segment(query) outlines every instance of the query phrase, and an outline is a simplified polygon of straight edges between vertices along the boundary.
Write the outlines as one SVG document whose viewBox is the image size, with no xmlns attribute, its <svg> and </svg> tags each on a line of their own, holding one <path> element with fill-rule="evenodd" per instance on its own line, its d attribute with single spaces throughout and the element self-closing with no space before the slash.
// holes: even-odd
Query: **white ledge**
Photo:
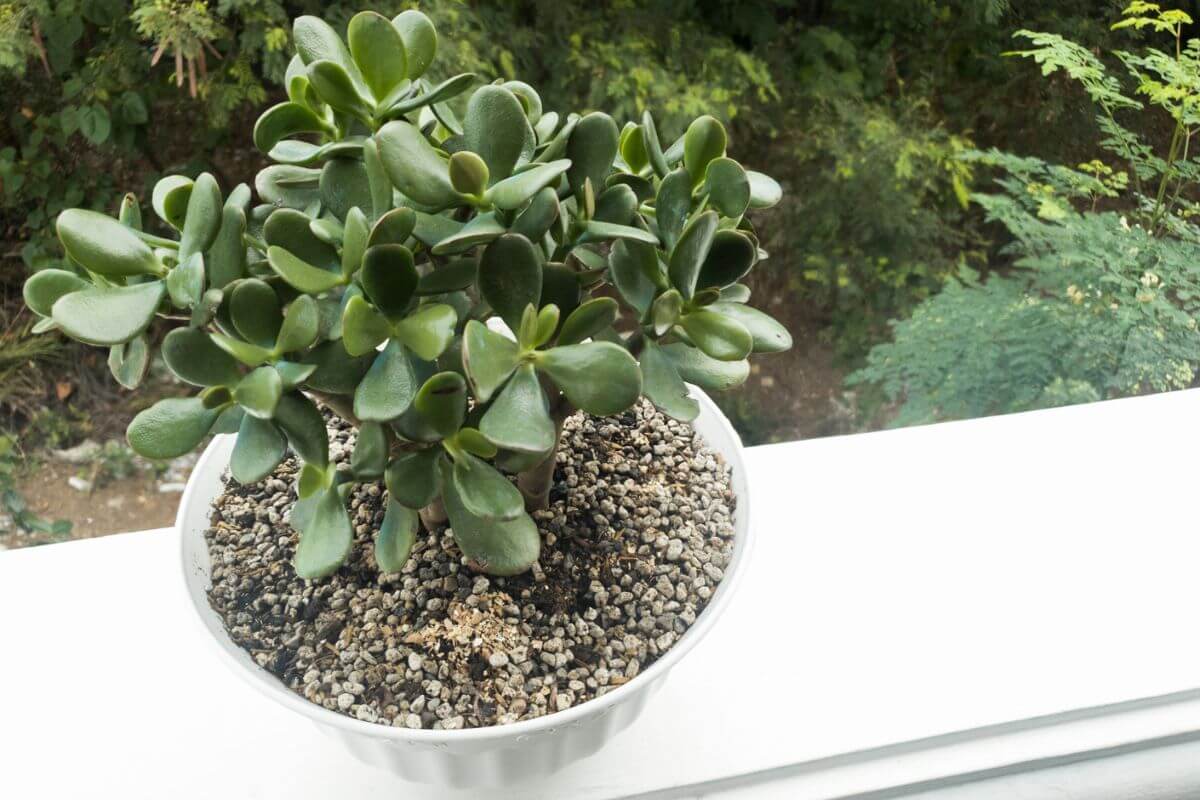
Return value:
<svg viewBox="0 0 1200 800">
<path fill-rule="evenodd" d="M 1200 440 L 1200 390 L 972 421 L 755 448 L 748 452 L 754 521 L 762 535 L 739 595 L 716 630 L 676 669 L 643 718 L 604 751 L 541 784 L 488 793 L 490 798 L 745 797 L 838 798 L 859 796 L 1165 798 L 1200 794 L 1200 637 L 1196 637 L 1200 551 L 1193 505 Z M 230 676 L 200 644 L 177 579 L 177 537 L 161 530 L 0 554 L 0 709 L 0 796 L 162 798 L 470 797 L 410 785 L 351 760 L 336 745 Z"/>
</svg>

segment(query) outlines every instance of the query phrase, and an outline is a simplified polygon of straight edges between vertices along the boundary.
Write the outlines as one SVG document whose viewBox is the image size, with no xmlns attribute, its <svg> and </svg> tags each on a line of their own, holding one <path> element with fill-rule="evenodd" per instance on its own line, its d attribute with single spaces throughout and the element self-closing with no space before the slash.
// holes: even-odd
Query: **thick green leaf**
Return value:
<svg viewBox="0 0 1200 800">
<path fill-rule="evenodd" d="M 343 236 L 343 248 L 341 258 L 342 277 L 348 278 L 360 269 L 365 252 L 369 242 L 370 228 L 366 215 L 361 209 L 354 207 L 347 213 Z"/>
<path fill-rule="evenodd" d="M 416 79 L 425 73 L 435 57 L 437 48 L 437 36 L 435 27 L 426 15 L 416 10 L 407 10 L 393 18 L 392 23 L 400 33 L 407 55 L 407 78 Z"/>
<path fill-rule="evenodd" d="M 176 229 L 182 229 L 193 183 L 191 179 L 181 175 L 168 175 L 157 181 L 152 193 L 152 206 L 159 218 Z"/>
<path fill-rule="evenodd" d="M 622 131 L 619 144 L 619 151 L 623 160 L 632 172 L 637 173 L 649 165 L 649 157 L 646 147 L 643 129 L 630 121 Z"/>
<path fill-rule="evenodd" d="M 619 313 L 619 305 L 613 298 L 601 297 L 587 301 L 574 310 L 564 322 L 557 341 L 559 346 L 579 343 L 595 335 L 615 322 Z"/>
<path fill-rule="evenodd" d="M 652 245 L 658 245 L 658 239 L 652 233 L 636 227 L 616 224 L 595 220 L 589 220 L 584 227 L 584 234 L 578 239 L 578 243 L 613 240 L 624 240 L 640 242 Z"/>
<path fill-rule="evenodd" d="M 369 247 L 365 254 L 359 279 L 367 295 L 381 312 L 390 319 L 400 318 L 407 309 L 417 286 L 418 276 L 411 251 L 407 247 L 397 244 L 386 244 Z"/>
<path fill-rule="evenodd" d="M 23 295 L 26 305 L 36 313 L 44 317 L 50 316 L 53 305 L 64 295 L 89 288 L 91 284 L 85 279 L 70 271 L 57 269 L 45 269 L 33 274 L 24 284 Z"/>
<path fill-rule="evenodd" d="M 449 109 L 445 102 L 461 94 L 475 82 L 476 76 L 472 73 L 464 73 L 452 77 L 433 87 L 428 87 L 424 81 L 420 82 L 424 89 L 421 93 L 412 95 L 386 105 L 385 110 L 376 117 L 385 120 L 397 119 L 416 110 L 428 106 L 439 119 L 447 119 Z M 452 124 L 446 127 L 457 130 L 456 126 Z"/>
<path fill-rule="evenodd" d="M 668 173 L 659 186 L 655 207 L 658 229 L 665 249 L 669 251 L 674 247 L 680 236 L 691 213 L 692 201 L 692 178 L 685 169 L 680 168 Z"/>
<path fill-rule="evenodd" d="M 714 359 L 725 361 L 737 361 L 745 358 L 752 350 L 753 338 L 745 326 L 731 317 L 708 310 L 700 310 L 687 313 L 680 318 L 679 324 L 687 335 L 701 350 Z"/>
<path fill-rule="evenodd" d="M 203 297 L 205 286 L 205 273 L 203 255 L 197 252 L 192 254 L 187 260 L 173 267 L 168 273 L 165 281 L 170 299 L 174 306 L 184 309 L 192 309 L 199 305 Z"/>
<path fill-rule="evenodd" d="M 429 247 L 434 247 L 444 240 L 460 232 L 465 225 L 442 214 L 433 214 L 417 211 L 416 216 L 417 220 L 412 235 L 419 241 Z M 489 215 L 494 219 L 495 215 Z"/>
<path fill-rule="evenodd" d="M 388 465 L 385 475 L 385 482 L 392 499 L 410 508 L 422 508 L 432 502 L 441 489 L 440 473 L 437 467 L 437 461 L 443 450 L 439 445 L 422 450 L 405 453 L 397 457 Z"/>
<path fill-rule="evenodd" d="M 633 189 L 626 185 L 618 184 L 605 189 L 597 198 L 594 219 L 598 221 L 626 225 L 631 222 L 638 209 L 639 204 L 636 194 Z"/>
<path fill-rule="evenodd" d="M 356 390 L 354 397 L 354 413 L 361 420 L 389 421 L 403 414 L 412 403 L 418 389 L 417 378 L 404 347 L 397 340 L 391 340 L 382 352 L 377 355 L 371 367 Z"/>
<path fill-rule="evenodd" d="M 674 364 L 683 380 L 711 391 L 724 391 L 741 385 L 748 378 L 750 369 L 748 360 L 722 361 L 710 358 L 697 348 L 682 342 L 676 342 L 660 348 Z"/>
<path fill-rule="evenodd" d="M 349 554 L 353 543 L 353 528 L 343 501 L 336 487 L 331 487 L 316 497 L 311 517 L 299 532 L 299 540 L 296 550 L 294 564 L 297 575 L 306 579 L 318 579 L 333 573 L 342 565 Z"/>
<path fill-rule="evenodd" d="M 389 500 L 381 526 L 376 536 L 374 552 L 376 563 L 382 573 L 397 573 L 402 570 L 410 555 L 419 526 L 418 512 L 393 500 Z"/>
<path fill-rule="evenodd" d="M 557 192 L 551 187 L 547 186 L 534 195 L 527 208 L 519 214 L 509 230 L 513 233 L 522 235 L 531 241 L 540 241 L 553 224 L 559 218 L 560 208 Z"/>
<path fill-rule="evenodd" d="M 750 206 L 751 196 L 751 185 L 745 169 L 736 161 L 725 157 L 721 157 L 709 162 L 705 179 L 705 186 L 711 203 L 723 216 L 736 219 L 742 216 Z"/>
<path fill-rule="evenodd" d="M 413 401 L 414 406 L 433 430 L 443 437 L 451 436 L 461 427 L 465 418 L 467 403 L 467 388 L 465 379 L 456 372 L 440 372 L 426 380 Z"/>
<path fill-rule="evenodd" d="M 292 391 L 307 380 L 317 369 L 316 365 L 299 362 L 281 360 L 274 362 L 273 366 L 281 379 L 283 391 Z"/>
<path fill-rule="evenodd" d="M 782 190 L 779 184 L 771 177 L 759 172 L 749 170 L 746 172 L 750 186 L 750 208 L 757 209 L 769 208 L 777 204 L 782 197 Z"/>
<path fill-rule="evenodd" d="M 535 333 L 531 341 L 531 347 L 540 347 L 551 339 L 558 328 L 561 314 L 556 305 L 551 304 L 544 307 L 537 312 Z"/>
<path fill-rule="evenodd" d="M 560 311 L 560 315 L 569 315 L 578 307 L 582 295 L 580 283 L 580 275 L 573 269 L 562 264 L 549 263 L 544 265 L 542 272 L 542 286 L 540 306 L 555 305 Z"/>
<path fill-rule="evenodd" d="M 242 208 L 231 205 L 228 200 L 222 211 L 220 229 L 205 258 L 209 280 L 213 288 L 222 289 L 235 280 L 244 277 L 246 270 L 246 248 L 243 238 L 246 231 L 246 216 Z"/>
<path fill-rule="evenodd" d="M 480 156 L 468 150 L 462 150 L 452 154 L 448 163 L 448 170 L 451 183 L 456 190 L 464 194 L 474 196 L 482 196 L 488 186 L 489 178 L 489 171 L 487 165 Z"/>
<path fill-rule="evenodd" d="M 622 298 L 638 312 L 639 316 L 644 316 L 649 309 L 656 293 L 655 283 L 650 279 L 650 274 L 659 270 L 655 249 L 645 244 L 634 242 L 618 241 L 611 248 L 608 259 L 611 278 Z"/>
<path fill-rule="evenodd" d="M 496 183 L 486 192 L 486 199 L 498 208 L 505 210 L 514 210 L 520 207 L 528 200 L 557 181 L 570 165 L 571 161 L 563 159 L 531 167 Z M 557 201 L 553 206 L 557 217 Z M 548 203 L 543 200 L 543 206 Z"/>
<path fill-rule="evenodd" d="M 320 170 L 290 165 L 276 164 L 259 171 L 255 178 L 255 187 L 262 201 L 275 207 L 297 209 L 304 209 L 319 200 L 319 184 Z"/>
<path fill-rule="evenodd" d="M 133 450 L 144 457 L 154 459 L 168 459 L 177 457 L 193 450 L 208 433 L 220 412 L 216 409 L 207 408 L 199 397 L 163 399 L 136 415 L 127 429 L 127 439 Z"/>
<path fill-rule="evenodd" d="M 546 452 L 554 446 L 556 435 L 555 422 L 550 418 L 548 401 L 541 387 L 533 366 L 527 364 L 519 368 L 484 414 L 480 422 L 479 429 L 490 441 L 503 448 L 527 452 Z"/>
<path fill-rule="evenodd" d="M 369 211 L 373 208 L 373 202 L 370 183 L 366 167 L 361 160 L 348 158 L 331 158 L 324 166 L 318 183 L 323 206 L 339 220 L 344 220 L 352 208 Z"/>
<path fill-rule="evenodd" d="M 683 301 L 682 296 L 677 289 L 670 289 L 657 297 L 651 306 L 650 319 L 655 335 L 660 336 L 666 333 L 678 320 L 683 308 Z"/>
<path fill-rule="evenodd" d="M 357 478 L 365 480 L 374 480 L 383 476 L 388 460 L 390 441 L 388 429 L 381 422 L 365 421 L 359 426 L 355 446 L 351 458 L 351 467 L 353 475 Z"/>
<path fill-rule="evenodd" d="M 324 102 L 336 110 L 349 114 L 361 120 L 368 120 L 371 116 L 371 102 L 355 83 L 351 76 L 341 65 L 329 60 L 318 60 L 307 65 L 306 74 L 310 84 Z"/>
<path fill-rule="evenodd" d="M 215 332 L 209 334 L 214 344 L 242 363 L 252 367 L 271 361 L 274 356 L 272 350 L 247 342 L 243 341 Z"/>
<path fill-rule="evenodd" d="M 785 327 L 768 315 L 752 307 L 732 302 L 719 302 L 712 305 L 710 309 L 736 321 L 746 328 L 752 336 L 752 353 L 771 353 L 785 351 L 792 346 L 792 337 Z"/>
<path fill-rule="evenodd" d="M 655 174 L 661 179 L 668 174 L 670 168 L 662 149 L 656 126 L 648 109 L 643 112 L 642 123 L 643 138 L 649 162 Z"/>
<path fill-rule="evenodd" d="M 717 231 L 713 237 L 709 252 L 701 267 L 696 286 L 699 290 L 710 287 L 721 288 L 733 284 L 750 271 L 756 261 L 756 246 L 750 238 L 738 231 L 725 229 Z"/>
<path fill-rule="evenodd" d="M 409 207 L 400 207 L 392 210 L 380 217 L 371 230 L 368 242 L 369 246 L 389 244 L 404 245 L 415 229 L 417 222 L 417 214 Z"/>
<path fill-rule="evenodd" d="M 287 450 L 287 440 L 275 423 L 244 413 L 238 432 L 230 463 L 230 472 L 238 482 L 243 484 L 254 483 L 268 477 L 283 459 Z"/>
<path fill-rule="evenodd" d="M 320 60 L 329 60 L 338 64 L 346 71 L 358 77 L 358 71 L 349 51 L 336 31 L 323 20 L 317 17 L 305 15 L 295 19 L 293 23 L 293 44 L 304 65 L 308 65 Z"/>
<path fill-rule="evenodd" d="M 439 209 L 458 204 L 461 198 L 450 183 L 446 162 L 416 127 L 405 121 L 393 121 L 383 126 L 377 133 L 375 137 L 384 167 L 396 188 L 407 197 L 424 206 Z"/>
<path fill-rule="evenodd" d="M 684 165 L 694 182 L 698 183 L 704 178 L 706 170 L 710 162 L 724 155 L 727 143 L 726 133 L 721 123 L 711 116 L 705 115 L 694 120 L 686 131 L 684 139 Z"/>
<path fill-rule="evenodd" d="M 751 292 L 748 286 L 740 283 L 725 287 L 721 290 L 719 298 L 722 302 L 737 303 L 747 303 L 750 297 Z"/>
<path fill-rule="evenodd" d="M 378 345 L 390 337 L 391 330 L 387 320 L 360 295 L 354 295 L 345 305 L 342 320 L 342 340 L 345 350 L 349 355 L 357 357 L 374 351 Z"/>
<path fill-rule="evenodd" d="M 199 386 L 234 386 L 241 380 L 241 374 L 236 360 L 216 345 L 205 331 L 197 328 L 178 328 L 169 332 L 162 342 L 161 351 L 166 364 L 175 375 L 188 383 Z"/>
<path fill-rule="evenodd" d="M 421 306 L 412 314 L 394 323 L 392 327 L 392 334 L 420 358 L 426 361 L 433 361 L 441 355 L 453 340 L 458 315 L 452 306 L 442 303 L 430 303 Z"/>
<path fill-rule="evenodd" d="M 519 364 L 519 350 L 516 342 L 487 328 L 481 321 L 471 320 L 466 325 L 463 336 L 463 364 L 472 386 L 474 395 L 479 402 L 487 402 L 498 388 L 503 385 Z"/>
<path fill-rule="evenodd" d="M 124 344 L 113 345 L 110 349 L 108 360 L 110 371 L 119 384 L 128 389 L 136 389 L 148 372 L 150 361 L 151 351 L 145 335 L 140 335 Z"/>
<path fill-rule="evenodd" d="M 257 368 L 245 376 L 238 384 L 233 393 L 234 398 L 239 405 L 246 409 L 248 414 L 268 420 L 273 416 L 282 394 L 282 379 L 272 366 L 263 366 Z"/>
<path fill-rule="evenodd" d="M 621 412 L 632 406 L 641 394 L 641 374 L 636 361 L 624 348 L 612 342 L 593 342 L 557 347 L 537 353 L 536 367 L 552 379 L 575 406 L 597 416 L 605 416 Z"/>
<path fill-rule="evenodd" d="M 307 214 L 293 209 L 281 208 L 271 212 L 263 226 L 263 238 L 268 245 L 279 247 L 288 251 L 302 261 L 319 268 L 332 271 L 340 269 L 340 261 L 335 247 L 320 239 L 312 229 L 312 218 Z"/>
<path fill-rule="evenodd" d="M 605 179 L 611 170 L 618 150 L 619 140 L 619 131 L 616 124 L 610 116 L 602 112 L 593 112 L 582 117 L 573 130 L 567 144 L 567 157 L 572 162 L 566 176 L 572 192 L 577 195 L 584 190 L 585 181 L 590 180 L 594 191 L 605 185 Z"/>
<path fill-rule="evenodd" d="M 302 260 L 287 250 L 277 246 L 270 246 L 267 252 L 268 262 L 272 270 L 298 291 L 308 294 L 319 294 L 341 285 L 345 281 L 340 271 L 335 272 L 317 267 Z"/>
<path fill-rule="evenodd" d="M 464 144 L 467 149 L 479 155 L 486 163 L 493 181 L 499 181 L 510 176 L 527 146 L 532 144 L 533 133 L 520 102 L 511 91 L 494 85 L 487 85 L 477 89 L 468 102 L 464 119 Z"/>
<path fill-rule="evenodd" d="M 494 213 L 488 212 L 476 216 L 467 223 L 440 237 L 430 251 L 435 255 L 445 255 L 462 253 L 478 245 L 494 241 L 506 233 L 506 228 L 497 221 Z M 420 233 L 418 228 L 418 238 Z"/>
<path fill-rule="evenodd" d="M 253 131 L 253 140 L 256 147 L 263 153 L 269 152 L 284 138 L 300 133 L 325 133 L 326 125 L 314 112 L 305 105 L 289 101 L 272 106 L 258 118 Z"/>
<path fill-rule="evenodd" d="M 671 253 L 668 270 L 671 282 L 681 293 L 685 300 L 690 300 L 694 294 L 701 268 L 709 253 L 718 225 L 718 216 L 715 212 L 707 211 L 695 218 L 685 229 Z"/>
<path fill-rule="evenodd" d="M 647 398 L 658 408 L 673 418 L 685 421 L 693 421 L 699 415 L 699 403 L 690 397 L 686 386 L 674 364 L 653 340 L 646 340 L 640 356 L 640 363 L 643 379 L 643 391 Z"/>
<path fill-rule="evenodd" d="M 488 463 L 469 453 L 461 452 L 455 458 L 451 473 L 454 494 L 468 512 L 478 518 L 490 521 L 505 521 L 514 519 L 524 513 L 524 500 L 516 486 L 507 478 Z"/>
<path fill-rule="evenodd" d="M 186 262 L 192 255 L 204 252 L 212 245 L 220 228 L 223 200 L 217 181 L 210 173 L 204 172 L 194 182 L 189 199 L 180 244 L 178 256 L 181 262 Z"/>
<path fill-rule="evenodd" d="M 328 434 L 324 418 L 313 402 L 306 396 L 298 392 L 288 392 L 281 397 L 275 411 L 274 421 L 283 429 L 293 450 L 307 463 L 324 467 L 328 462 Z"/>
<path fill-rule="evenodd" d="M 147 274 L 161 274 L 163 267 L 151 249 L 134 231 L 107 215 L 85 209 L 69 209 L 60 213 L 56 222 L 57 234 L 68 255 L 91 272 L 110 277 L 120 277 Z"/>
<path fill-rule="evenodd" d="M 299 295 L 289 306 L 278 335 L 274 349 L 279 353 L 288 353 L 306 349 L 315 343 L 319 333 L 320 313 L 317 302 L 309 295 Z"/>
<path fill-rule="evenodd" d="M 443 462 L 444 502 L 455 539 L 463 553 L 474 567 L 493 575 L 515 575 L 527 570 L 537 561 L 540 550 L 541 538 L 536 526 L 528 515 L 521 513 L 515 518 L 505 522 L 481 519 L 466 508 L 450 474 L 453 468 Z"/>
<path fill-rule="evenodd" d="M 144 331 L 149 325 L 165 293 L 165 285 L 161 280 L 121 287 L 94 287 L 63 295 L 52 305 L 51 317 L 67 335 L 82 342 L 95 345 L 115 345 L 129 341 Z"/>
<path fill-rule="evenodd" d="M 351 356 L 347 353 L 341 340 L 332 340 L 320 344 L 303 357 L 303 363 L 315 366 L 315 371 L 305 379 L 308 386 L 317 391 L 340 395 L 351 395 L 372 363 L 374 354 L 373 349 L 366 351 L 367 355 Z"/>
<path fill-rule="evenodd" d="M 405 46 L 399 31 L 386 17 L 371 11 L 363 11 L 353 17 L 348 25 L 347 40 L 350 52 L 361 72 L 364 80 L 377 100 L 382 99 L 399 83 L 406 78 L 408 70 Z"/>
<path fill-rule="evenodd" d="M 532 243 L 524 237 L 516 234 L 506 234 L 491 242 L 480 256 L 477 283 L 481 296 L 514 331 L 519 327 L 521 315 L 527 305 L 540 306 L 542 283 L 542 267 Z"/>
<path fill-rule="evenodd" d="M 230 315 L 234 328 L 244 339 L 261 347 L 272 348 L 282 323 L 283 317 L 278 297 L 272 287 L 264 281 L 257 279 L 248 279 L 239 282 L 231 293 L 230 302 Z"/>
<path fill-rule="evenodd" d="M 433 266 L 431 271 L 420 277 L 418 283 L 416 293 L 420 295 L 430 295 L 441 294 L 465 289 L 474 283 L 477 271 L 477 265 L 474 259 L 466 258 L 458 258 L 442 266 Z"/>
</svg>

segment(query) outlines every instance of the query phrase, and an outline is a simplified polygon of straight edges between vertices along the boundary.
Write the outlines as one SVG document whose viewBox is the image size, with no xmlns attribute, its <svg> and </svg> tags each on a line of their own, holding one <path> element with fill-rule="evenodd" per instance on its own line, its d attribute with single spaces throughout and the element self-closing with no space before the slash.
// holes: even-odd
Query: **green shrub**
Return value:
<svg viewBox="0 0 1200 800">
<path fill-rule="evenodd" d="M 975 196 L 990 220 L 1003 226 L 1014 240 L 1004 251 L 1013 258 L 1011 272 L 980 283 L 971 273 L 894 326 L 894 341 L 872 349 L 866 367 L 849 378 L 850 385 L 876 384 L 899 409 L 895 422 L 902 424 L 1004 412 L 1191 386 L 1200 367 L 1200 230 L 1191 221 L 1198 209 L 1188 196 L 1200 176 L 1200 163 L 1188 152 L 1200 122 L 1200 40 L 1182 41 L 1182 26 L 1191 22 L 1185 13 L 1134 2 L 1116 27 L 1147 28 L 1172 35 L 1177 46 L 1169 53 L 1154 48 L 1114 54 L 1134 78 L 1132 93 L 1092 51 L 1056 35 L 1022 32 L 1036 47 L 1018 54 L 1035 60 L 1047 75 L 1062 71 L 1080 83 L 1095 106 L 1108 162 L 1096 158 L 1074 169 L 993 151 L 966 154 L 969 163 L 1001 170 L 1000 194 Z M 1124 122 L 1141 118 L 1156 109 L 1172 122 L 1174 132 L 1166 149 L 1158 151 Z M 1127 207 L 1125 212 L 1098 210 L 1114 204 Z"/>
</svg>

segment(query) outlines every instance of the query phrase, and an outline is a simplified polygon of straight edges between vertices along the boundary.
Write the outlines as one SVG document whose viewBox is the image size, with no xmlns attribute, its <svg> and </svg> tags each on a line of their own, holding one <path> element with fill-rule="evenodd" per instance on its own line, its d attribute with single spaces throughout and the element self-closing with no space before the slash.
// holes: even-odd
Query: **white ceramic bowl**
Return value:
<svg viewBox="0 0 1200 800">
<path fill-rule="evenodd" d="M 218 614 L 209 606 L 210 561 L 204 534 L 209 525 L 211 505 L 222 490 L 235 436 L 216 436 L 197 463 L 182 498 L 176 526 L 180 534 L 184 580 L 194 608 L 221 660 L 254 688 L 313 722 L 326 734 L 338 740 L 359 760 L 392 771 L 405 779 L 451 786 L 495 786 L 549 773 L 599 750 L 611 737 L 633 723 L 673 667 L 708 633 L 730 601 L 744 570 L 752 542 L 747 485 L 740 439 L 724 415 L 700 389 L 690 388 L 702 408 L 694 426 L 711 448 L 721 453 L 732 468 L 732 486 L 737 496 L 735 545 L 732 561 L 710 603 L 683 637 L 668 652 L 626 684 L 598 698 L 540 718 L 486 728 L 458 730 L 414 730 L 364 722 L 326 709 L 301 697 L 259 666 L 230 639 Z"/>
</svg>

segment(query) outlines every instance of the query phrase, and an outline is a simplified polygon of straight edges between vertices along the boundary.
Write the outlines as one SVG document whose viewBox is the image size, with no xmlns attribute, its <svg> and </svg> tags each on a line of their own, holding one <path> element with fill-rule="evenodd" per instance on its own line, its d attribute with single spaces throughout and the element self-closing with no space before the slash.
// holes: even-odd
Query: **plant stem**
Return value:
<svg viewBox="0 0 1200 800">
<path fill-rule="evenodd" d="M 1156 195 L 1155 206 L 1150 220 L 1149 231 L 1153 234 L 1157 227 L 1158 222 L 1162 214 L 1167 187 L 1172 171 L 1173 165 L 1177 157 L 1180 140 L 1183 129 L 1182 114 L 1181 109 L 1180 117 L 1177 121 L 1169 148 L 1166 166 L 1161 177 Z"/>
<path fill-rule="evenodd" d="M 534 467 L 518 474 L 518 487 L 525 499 L 526 509 L 530 511 L 546 509 L 548 506 L 549 494 L 552 487 L 557 458 L 557 453 L 565 421 L 574 410 L 566 398 L 560 396 L 555 402 L 551 410 L 551 416 L 555 425 L 554 445 L 547 456 Z"/>
</svg>

